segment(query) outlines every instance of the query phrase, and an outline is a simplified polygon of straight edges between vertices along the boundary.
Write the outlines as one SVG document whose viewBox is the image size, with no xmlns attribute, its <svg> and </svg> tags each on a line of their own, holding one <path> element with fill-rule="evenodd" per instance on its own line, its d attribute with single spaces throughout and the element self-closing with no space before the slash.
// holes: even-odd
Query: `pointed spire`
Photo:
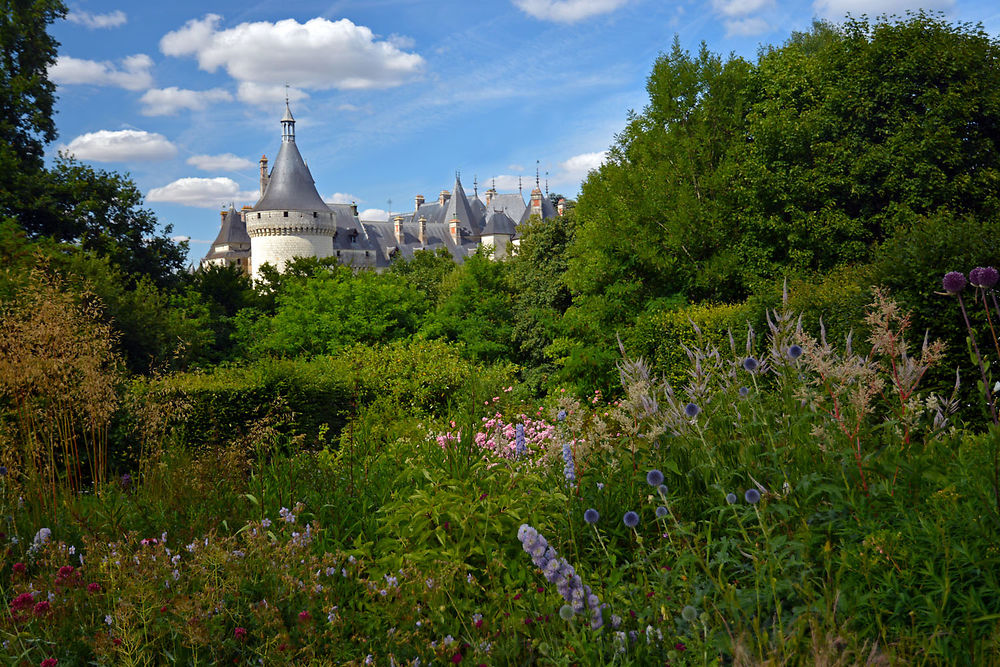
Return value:
<svg viewBox="0 0 1000 667">
<path fill-rule="evenodd" d="M 290 110 L 289 101 L 287 95 L 287 83 L 286 86 L 286 107 L 285 112 L 281 120 L 282 128 L 282 141 L 283 143 L 295 141 L 295 129 L 294 131 L 295 120 Z"/>
<path fill-rule="evenodd" d="M 473 183 L 474 187 L 474 196 L 478 197 L 478 184 L 477 175 L 474 174 L 474 179 Z"/>
</svg>

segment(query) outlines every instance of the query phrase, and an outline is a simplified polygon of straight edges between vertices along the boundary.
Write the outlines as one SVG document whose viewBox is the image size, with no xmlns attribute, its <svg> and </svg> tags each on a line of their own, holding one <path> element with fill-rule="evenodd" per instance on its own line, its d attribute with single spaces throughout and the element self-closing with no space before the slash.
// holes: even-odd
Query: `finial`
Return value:
<svg viewBox="0 0 1000 667">
<path fill-rule="evenodd" d="M 546 172 L 546 184 L 545 193 L 547 197 L 549 193 L 549 174 L 547 170 Z"/>
<path fill-rule="evenodd" d="M 495 192 L 495 178 L 494 176 L 491 180 L 491 190 L 492 188 Z"/>
<path fill-rule="evenodd" d="M 478 197 L 478 185 L 477 176 L 478 175 L 474 174 L 474 179 L 473 183 L 474 187 L 474 195 Z"/>
<path fill-rule="evenodd" d="M 389 217 L 391 220 L 391 209 L 392 201 L 390 197 L 388 200 L 387 198 L 388 212 Z"/>
<path fill-rule="evenodd" d="M 286 105 L 288 105 L 289 101 L 289 83 L 286 81 L 285 85 L 286 93 L 285 97 L 286 101 Z"/>
<path fill-rule="evenodd" d="M 536 159 L 536 189 L 540 189 L 539 178 L 539 171 L 540 161 Z"/>
<path fill-rule="evenodd" d="M 520 175 L 518 177 L 519 189 L 519 193 L 523 193 L 522 183 L 522 179 Z"/>
</svg>

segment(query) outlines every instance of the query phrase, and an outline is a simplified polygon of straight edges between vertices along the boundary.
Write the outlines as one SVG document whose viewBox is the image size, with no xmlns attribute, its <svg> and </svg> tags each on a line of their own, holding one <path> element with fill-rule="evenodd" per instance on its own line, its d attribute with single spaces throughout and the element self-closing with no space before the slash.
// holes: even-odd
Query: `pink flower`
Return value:
<svg viewBox="0 0 1000 667">
<path fill-rule="evenodd" d="M 101 588 L 100 584 L 96 583 L 90 583 L 87 587 L 87 591 L 92 594 L 99 592 Z"/>
<path fill-rule="evenodd" d="M 12 569 L 15 573 L 22 574 L 26 572 L 26 565 L 22 562 L 15 562 Z"/>
<path fill-rule="evenodd" d="M 461 662 L 463 658 L 462 654 L 461 653 L 457 653 L 452 657 L 451 661 L 453 664 L 457 664 Z"/>
<path fill-rule="evenodd" d="M 234 636 L 237 640 L 244 641 L 247 635 L 247 630 L 242 627 L 237 627 L 234 631 Z"/>
<path fill-rule="evenodd" d="M 40 667 L 54 667 L 58 664 L 58 660 L 55 658 L 47 658 L 40 663 Z"/>
<path fill-rule="evenodd" d="M 300 621 L 307 621 L 311 619 L 310 613 L 306 610 L 302 610 L 298 615 Z"/>
<path fill-rule="evenodd" d="M 12 612 L 20 611 L 29 608 L 34 602 L 33 594 L 29 592 L 25 592 L 16 597 L 11 603 L 10 607 Z"/>
<path fill-rule="evenodd" d="M 34 614 L 37 616 L 42 616 L 47 614 L 50 610 L 50 603 L 47 601 L 40 601 L 35 605 L 34 610 Z"/>
</svg>

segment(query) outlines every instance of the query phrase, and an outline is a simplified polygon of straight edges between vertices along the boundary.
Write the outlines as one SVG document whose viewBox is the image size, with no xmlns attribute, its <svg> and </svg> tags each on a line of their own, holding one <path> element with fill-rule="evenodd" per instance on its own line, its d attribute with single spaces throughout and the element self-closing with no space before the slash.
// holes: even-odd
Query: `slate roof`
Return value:
<svg viewBox="0 0 1000 667">
<path fill-rule="evenodd" d="M 459 220 L 459 225 L 473 235 L 479 235 L 482 228 L 481 219 L 477 219 L 473 212 L 460 181 L 460 178 L 456 175 L 455 185 L 450 199 L 446 202 L 443 218 L 440 222 L 449 223 L 455 219 Z"/>
<path fill-rule="evenodd" d="M 261 198 L 251 210 L 258 211 L 290 210 L 301 211 L 330 211 L 329 207 L 325 204 L 316 189 L 315 184 L 310 172 L 298 150 L 293 137 L 283 139 L 269 178 L 267 186 Z M 289 122 L 295 124 L 286 102 L 286 114 L 281 123 Z"/>
<path fill-rule="evenodd" d="M 524 199 L 520 193 L 506 193 L 493 196 L 487 207 L 490 210 L 503 211 L 513 220 L 518 224 L 527 219 L 526 211 L 529 210 L 525 203 Z"/>
<path fill-rule="evenodd" d="M 513 220 L 507 214 L 502 211 L 494 210 L 490 215 L 482 231 L 482 235 L 496 235 L 501 234 L 513 237 L 516 233 L 516 226 Z"/>
<path fill-rule="evenodd" d="M 244 244 L 249 245 L 251 241 L 246 228 L 245 222 L 239 212 L 231 205 L 230 208 L 222 218 L 220 231 L 212 245 L 214 246 L 227 244 L 231 245 Z"/>
<path fill-rule="evenodd" d="M 378 258 L 377 267 L 388 266 L 396 255 L 410 260 L 417 250 L 434 250 L 439 247 L 445 247 L 457 263 L 462 263 L 466 257 L 475 252 L 478 245 L 477 240 L 469 235 L 461 236 L 457 245 L 452 238 L 449 224 L 437 222 L 426 224 L 426 244 L 421 244 L 418 237 L 419 229 L 417 224 L 402 224 L 401 229 L 402 241 L 398 240 L 395 235 L 395 222 L 363 221 L 363 225 L 371 242 L 378 249 Z M 423 213 L 425 207 L 421 206 L 420 212 Z"/>
</svg>

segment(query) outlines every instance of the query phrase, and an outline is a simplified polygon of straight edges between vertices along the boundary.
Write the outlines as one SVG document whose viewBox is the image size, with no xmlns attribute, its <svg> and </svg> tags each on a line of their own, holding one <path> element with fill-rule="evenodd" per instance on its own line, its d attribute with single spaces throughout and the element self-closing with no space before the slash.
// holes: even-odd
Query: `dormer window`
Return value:
<svg viewBox="0 0 1000 667">
<path fill-rule="evenodd" d="M 288 211 L 284 211 L 283 213 L 283 217 L 288 217 Z"/>
<path fill-rule="evenodd" d="M 313 214 L 313 218 L 317 218 L 318 217 L 318 213 L 314 211 Z"/>
</svg>

